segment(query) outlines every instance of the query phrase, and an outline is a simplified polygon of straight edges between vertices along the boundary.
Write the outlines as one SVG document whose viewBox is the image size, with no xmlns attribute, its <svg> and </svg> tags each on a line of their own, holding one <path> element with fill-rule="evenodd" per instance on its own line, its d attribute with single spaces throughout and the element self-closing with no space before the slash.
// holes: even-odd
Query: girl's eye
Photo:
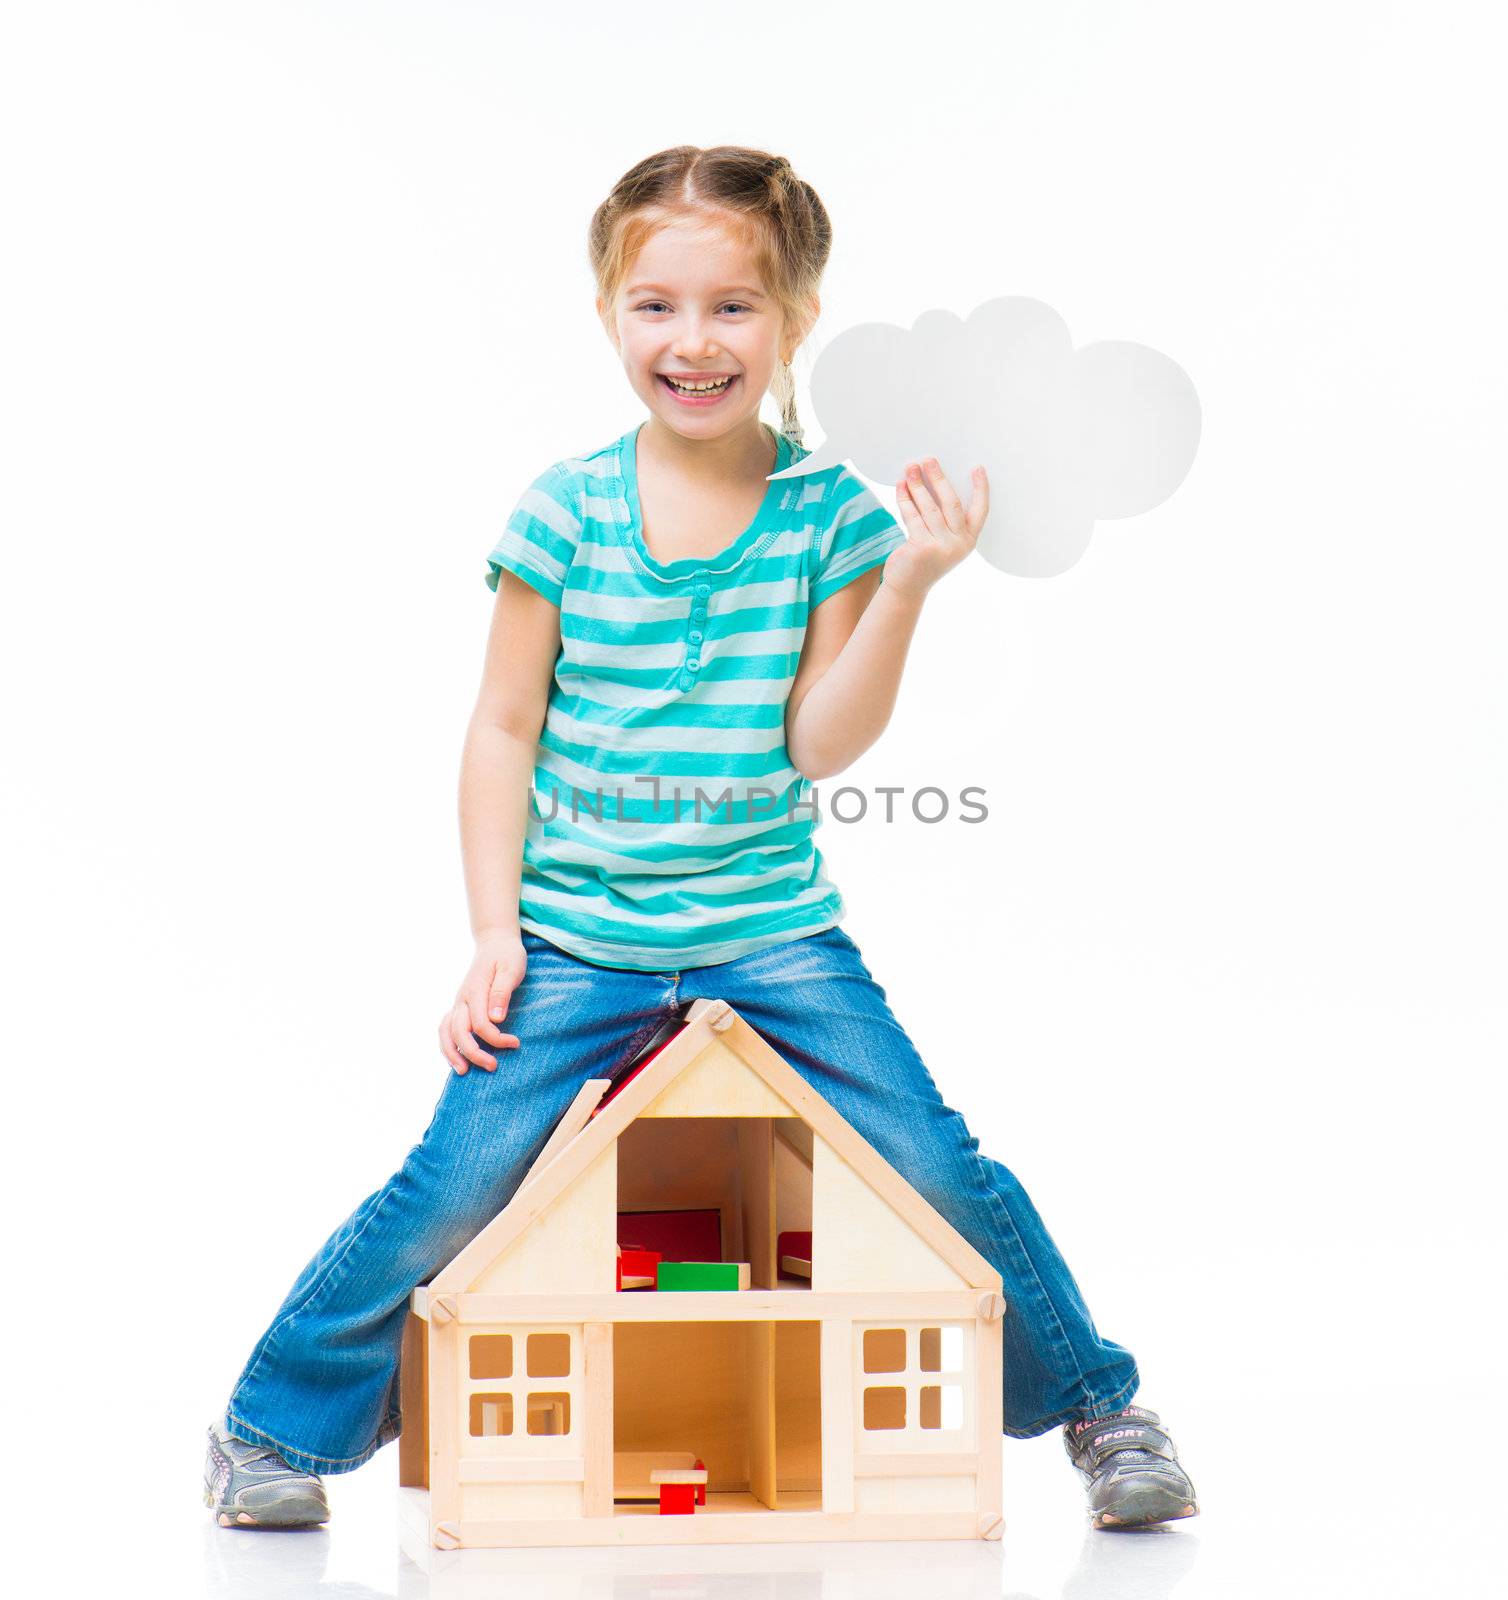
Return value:
<svg viewBox="0 0 1508 1600">
<path fill-rule="evenodd" d="M 668 309 L 664 302 L 645 302 L 635 308 L 640 311 L 650 312 L 658 310 Z M 725 309 L 730 306 L 741 311 L 747 311 L 752 308 L 742 303 L 736 302 L 726 302 L 718 309 Z"/>
</svg>

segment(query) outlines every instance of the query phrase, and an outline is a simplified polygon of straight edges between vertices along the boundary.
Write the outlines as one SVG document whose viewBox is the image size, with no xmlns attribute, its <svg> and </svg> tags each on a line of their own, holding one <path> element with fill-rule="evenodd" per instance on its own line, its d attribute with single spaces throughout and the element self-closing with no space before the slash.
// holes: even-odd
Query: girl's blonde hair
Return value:
<svg viewBox="0 0 1508 1600">
<path fill-rule="evenodd" d="M 625 172 L 593 215 L 589 229 L 589 260 L 605 307 L 612 307 L 631 263 L 649 236 L 668 223 L 683 217 L 705 218 L 741 232 L 752 244 L 764 283 L 780 310 L 783 334 L 810 318 L 832 243 L 829 217 L 814 189 L 796 175 L 787 158 L 740 146 L 697 147 L 683 144 L 652 154 Z M 797 414 L 794 376 L 789 361 L 778 363 L 773 387 L 781 409 L 783 432 L 801 447 L 802 432 Z"/>
</svg>

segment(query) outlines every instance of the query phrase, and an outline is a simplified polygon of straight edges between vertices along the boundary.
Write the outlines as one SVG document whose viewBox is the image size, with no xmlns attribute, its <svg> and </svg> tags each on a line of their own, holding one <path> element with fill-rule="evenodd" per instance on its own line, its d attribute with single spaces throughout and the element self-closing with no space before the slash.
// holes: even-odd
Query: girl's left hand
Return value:
<svg viewBox="0 0 1508 1600">
<path fill-rule="evenodd" d="M 966 510 L 934 457 L 929 457 L 920 465 L 908 462 L 906 475 L 897 485 L 898 506 L 909 537 L 889 555 L 883 570 L 883 587 L 920 601 L 938 579 L 972 552 L 988 515 L 988 480 L 983 466 L 974 468 L 972 497 Z"/>
</svg>

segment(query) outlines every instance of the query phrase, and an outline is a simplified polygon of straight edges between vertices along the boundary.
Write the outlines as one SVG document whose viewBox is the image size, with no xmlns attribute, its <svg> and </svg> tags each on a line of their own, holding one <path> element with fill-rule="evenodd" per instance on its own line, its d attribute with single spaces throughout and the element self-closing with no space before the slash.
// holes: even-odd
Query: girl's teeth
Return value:
<svg viewBox="0 0 1508 1600">
<path fill-rule="evenodd" d="M 727 387 L 732 380 L 728 379 L 720 380 L 716 382 L 697 385 L 690 385 L 667 378 L 668 383 L 679 391 L 692 394 L 701 394 L 718 392 Z"/>
</svg>

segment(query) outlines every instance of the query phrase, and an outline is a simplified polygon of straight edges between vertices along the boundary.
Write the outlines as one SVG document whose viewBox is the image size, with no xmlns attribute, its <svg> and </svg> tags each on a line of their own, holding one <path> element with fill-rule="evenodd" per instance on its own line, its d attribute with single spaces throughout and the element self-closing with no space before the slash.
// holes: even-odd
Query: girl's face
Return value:
<svg viewBox="0 0 1508 1600">
<path fill-rule="evenodd" d="M 727 435 L 755 416 L 780 360 L 789 359 L 799 338 L 782 339 L 781 314 L 760 278 L 751 245 L 708 219 L 672 221 L 654 233 L 639 250 L 611 309 L 598 300 L 598 308 L 634 391 L 657 418 L 686 438 L 709 439 Z"/>
</svg>

